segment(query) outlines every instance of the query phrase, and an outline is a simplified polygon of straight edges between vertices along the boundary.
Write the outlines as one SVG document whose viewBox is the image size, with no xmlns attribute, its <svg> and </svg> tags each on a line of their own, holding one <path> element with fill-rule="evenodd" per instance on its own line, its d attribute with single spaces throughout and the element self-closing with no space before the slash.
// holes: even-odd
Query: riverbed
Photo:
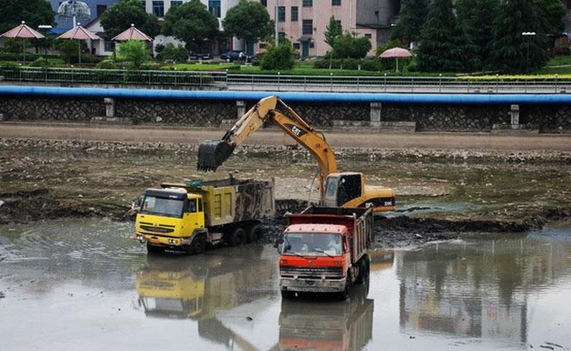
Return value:
<svg viewBox="0 0 571 351">
<path fill-rule="evenodd" d="M 282 301 L 278 291 L 277 252 L 271 245 L 254 244 L 238 247 L 213 249 L 200 256 L 148 256 L 143 246 L 131 239 L 133 224 L 99 219 L 66 219 L 0 227 L 0 329 L 3 350 L 123 350 L 127 349 L 252 350 L 334 349 L 339 350 L 440 350 L 458 348 L 470 350 L 501 349 L 509 350 L 536 349 L 571 350 L 571 344 L 571 242 L 571 223 L 552 224 L 539 232 L 480 235 L 393 250 L 372 252 L 372 271 L 369 284 L 357 287 L 346 302 L 308 297 L 293 301 Z"/>
</svg>

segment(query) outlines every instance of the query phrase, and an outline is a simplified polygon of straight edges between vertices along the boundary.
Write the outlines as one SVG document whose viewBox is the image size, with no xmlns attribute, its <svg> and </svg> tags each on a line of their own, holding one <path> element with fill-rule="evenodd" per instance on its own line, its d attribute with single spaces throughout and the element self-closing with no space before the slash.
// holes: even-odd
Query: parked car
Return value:
<svg viewBox="0 0 571 351">
<path fill-rule="evenodd" d="M 246 56 L 244 52 L 240 50 L 233 50 L 221 55 L 221 59 L 224 60 L 226 60 L 228 62 L 239 61 L 240 59 L 240 54 L 242 54 L 245 60 L 245 56 Z"/>
<path fill-rule="evenodd" d="M 191 60 L 211 60 L 212 58 L 211 54 L 209 53 L 190 53 L 189 58 Z"/>
</svg>

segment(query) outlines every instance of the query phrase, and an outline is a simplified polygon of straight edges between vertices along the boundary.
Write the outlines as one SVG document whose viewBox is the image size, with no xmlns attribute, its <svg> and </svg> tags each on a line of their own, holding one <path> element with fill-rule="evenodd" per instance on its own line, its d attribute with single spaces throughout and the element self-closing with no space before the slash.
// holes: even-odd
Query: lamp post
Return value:
<svg viewBox="0 0 571 351">
<path fill-rule="evenodd" d="M 529 53 L 530 43 L 528 39 L 527 44 L 526 63 L 526 74 L 529 74 Z M 520 34 L 524 37 L 533 37 L 537 34 L 534 32 L 523 32 Z"/>
<path fill-rule="evenodd" d="M 52 26 L 50 25 L 39 25 L 38 28 L 44 32 L 44 62 L 46 67 L 48 66 L 47 57 L 47 36 L 48 32 L 52 29 Z"/>
</svg>

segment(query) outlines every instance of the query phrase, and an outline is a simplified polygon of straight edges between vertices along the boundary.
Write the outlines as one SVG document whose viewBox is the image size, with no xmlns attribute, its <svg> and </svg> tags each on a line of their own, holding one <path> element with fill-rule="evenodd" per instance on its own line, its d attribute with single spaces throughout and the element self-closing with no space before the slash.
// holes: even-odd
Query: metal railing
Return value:
<svg viewBox="0 0 571 351">
<path fill-rule="evenodd" d="M 490 77 L 411 76 L 407 77 L 382 75 L 372 76 L 299 75 L 265 74 L 237 74 L 225 72 L 158 70 L 143 70 L 139 71 L 119 69 L 109 70 L 66 68 L 41 68 L 14 66 L 0 66 L 0 75 L 5 81 L 18 82 L 37 82 L 74 85 L 82 84 L 144 85 L 201 87 L 213 89 L 220 89 L 262 91 L 354 92 L 421 93 L 471 93 L 478 94 L 533 93 L 538 94 L 571 92 L 571 78 L 562 78 L 557 76 L 550 78 L 525 77 L 520 78 Z"/>
</svg>

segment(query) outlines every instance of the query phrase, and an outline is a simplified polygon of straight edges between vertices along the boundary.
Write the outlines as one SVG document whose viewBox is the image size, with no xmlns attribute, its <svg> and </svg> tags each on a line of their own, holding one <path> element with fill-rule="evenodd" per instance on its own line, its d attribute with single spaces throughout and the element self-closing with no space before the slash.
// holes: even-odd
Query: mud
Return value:
<svg viewBox="0 0 571 351">
<path fill-rule="evenodd" d="M 309 201 L 318 201 L 318 195 L 314 181 L 316 165 L 310 154 L 302 149 L 277 145 L 250 145 L 237 149 L 234 155 L 214 174 L 196 171 L 197 144 L 185 143 L 26 139 L 0 139 L 0 224 L 22 223 L 67 217 L 91 217 L 127 220 L 134 218 L 132 203 L 147 187 L 156 186 L 161 182 L 200 179 L 208 180 L 223 177 L 230 171 L 238 178 L 275 179 L 279 213 L 299 211 Z M 545 149 L 516 151 L 494 145 L 488 149 L 458 149 L 418 148 L 384 149 L 348 146 L 336 148 L 339 169 L 364 172 L 368 184 L 392 187 L 397 193 L 397 213 L 377 218 L 376 227 L 379 247 L 409 246 L 463 233 L 480 232 L 522 232 L 571 215 L 571 153 L 563 147 L 553 149 L 552 141 L 560 142 L 565 137 L 554 137 Z M 264 242 L 273 242 L 285 223 L 279 217 L 263 222 L 268 235 Z M 465 139 L 469 142 L 474 138 L 466 134 Z M 458 141 L 460 135 L 450 137 Z M 538 142 L 531 137 L 530 144 Z"/>
</svg>

